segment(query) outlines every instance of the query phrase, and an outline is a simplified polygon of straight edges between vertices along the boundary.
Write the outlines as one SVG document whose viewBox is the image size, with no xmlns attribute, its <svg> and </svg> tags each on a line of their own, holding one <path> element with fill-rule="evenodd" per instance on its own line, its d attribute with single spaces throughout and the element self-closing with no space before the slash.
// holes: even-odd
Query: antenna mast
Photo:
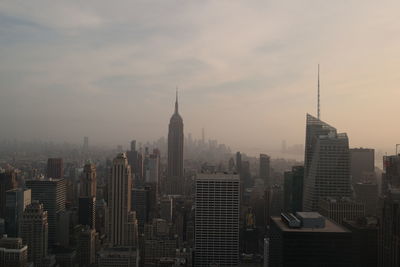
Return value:
<svg viewBox="0 0 400 267">
<path fill-rule="evenodd" d="M 317 116 L 319 120 L 320 118 L 320 67 L 318 63 L 318 93 L 317 108 Z"/>
</svg>

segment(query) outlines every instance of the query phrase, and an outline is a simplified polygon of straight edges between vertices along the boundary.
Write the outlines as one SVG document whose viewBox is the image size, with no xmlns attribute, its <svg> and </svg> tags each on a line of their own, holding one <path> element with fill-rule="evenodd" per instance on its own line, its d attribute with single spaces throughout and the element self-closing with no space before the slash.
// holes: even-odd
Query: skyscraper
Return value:
<svg viewBox="0 0 400 267">
<path fill-rule="evenodd" d="M 178 94 L 176 94 L 175 110 L 170 120 L 169 126 L 168 137 L 168 166 L 167 170 L 168 174 L 168 177 L 176 177 L 183 178 L 183 149 L 184 141 L 183 124 L 183 120 L 178 111 Z"/>
<path fill-rule="evenodd" d="M 195 217 L 195 267 L 207 267 L 214 263 L 217 266 L 238 266 L 239 262 L 239 226 L 240 200 L 240 183 L 238 175 L 222 174 L 199 174 L 196 179 L 195 206 L 196 204 Z"/>
<path fill-rule="evenodd" d="M 270 158 L 268 155 L 264 154 L 260 154 L 259 163 L 259 178 L 263 180 L 264 182 L 264 186 L 266 187 L 270 185 Z"/>
<path fill-rule="evenodd" d="M 242 157 L 240 152 L 238 151 L 236 154 L 236 172 L 240 174 L 241 173 L 242 161 Z"/>
<path fill-rule="evenodd" d="M 128 150 L 126 154 L 127 156 L 129 165 L 131 166 L 132 175 L 134 179 L 134 185 L 135 187 L 141 185 L 142 185 L 143 179 L 143 156 L 141 152 L 136 150 L 136 140 L 132 140 L 131 143 L 131 148 L 129 152 Z"/>
<path fill-rule="evenodd" d="M 96 178 L 96 168 L 94 164 L 88 163 L 84 166 L 84 169 L 80 179 L 80 186 L 79 209 L 79 223 L 83 225 L 87 225 L 94 229 L 95 227 L 95 218 L 96 186 L 97 185 Z"/>
<path fill-rule="evenodd" d="M 126 156 L 125 153 L 121 153 L 114 159 L 108 184 L 109 218 L 108 234 L 110 243 L 115 246 L 135 246 L 136 238 L 134 235 L 137 230 L 131 228 L 137 226 L 135 213 L 131 211 L 131 198 L 132 180 L 131 169 Z"/>
<path fill-rule="evenodd" d="M 351 197 L 350 164 L 349 143 L 347 135 L 343 133 L 338 134 L 335 128 L 308 114 L 307 115 L 306 139 L 305 160 L 305 171 L 304 192 L 303 209 L 306 211 L 316 211 L 318 207 L 318 200 L 323 197 L 334 197 L 338 198 L 345 197 Z"/>
<path fill-rule="evenodd" d="M 17 189 L 8 190 L 6 193 L 6 214 L 5 218 L 6 228 L 6 232 L 9 237 L 20 237 L 20 225 L 25 207 L 31 203 L 31 190 L 29 189 L 15 188 Z"/>
<path fill-rule="evenodd" d="M 400 198 L 400 188 L 390 188 L 387 192 L 382 201 L 382 209 L 380 215 L 381 222 L 380 224 L 378 236 L 379 240 L 378 259 L 378 266 L 387 267 L 396 267 L 400 266 Z"/>
<path fill-rule="evenodd" d="M 372 182 L 376 183 L 376 179 L 371 179 L 371 177 L 375 177 L 375 164 L 374 149 L 362 148 L 350 148 L 351 169 L 352 183 L 353 185 L 360 182 Z"/>
<path fill-rule="evenodd" d="M 284 173 L 284 207 L 285 211 L 291 212 L 296 213 L 294 212 L 302 211 L 303 201 L 303 193 L 304 171 L 304 166 L 292 166 L 292 170 Z"/>
<path fill-rule="evenodd" d="M 49 245 L 53 245 L 56 241 L 56 229 L 57 213 L 65 210 L 66 196 L 66 183 L 65 179 L 53 179 L 49 179 L 41 180 L 26 180 L 26 186 L 32 190 L 31 194 L 32 200 L 36 200 L 43 204 L 44 210 L 48 211 L 48 225 Z"/>
<path fill-rule="evenodd" d="M 16 173 L 14 169 L 9 169 L 5 170 L 0 168 L 0 218 L 5 218 L 6 208 L 6 193 L 8 190 L 15 189 L 17 185 L 16 177 Z"/>
<path fill-rule="evenodd" d="M 183 121 L 178 111 L 178 96 L 176 93 L 175 111 L 170 120 L 169 126 L 168 137 L 168 157 L 167 176 L 165 182 L 164 193 L 169 194 L 183 194 L 184 188 L 183 184 L 184 184 L 183 156 L 184 143 Z"/>
<path fill-rule="evenodd" d="M 349 267 L 353 266 L 351 257 L 352 239 L 352 233 L 345 228 L 327 219 L 315 212 L 297 212 L 296 216 L 290 213 L 282 213 L 280 217 L 271 217 L 271 233 L 269 249 L 269 266 L 277 267 L 292 266 L 314 266 L 337 267 Z"/>
<path fill-rule="evenodd" d="M 85 164 L 83 172 L 80 179 L 80 196 L 83 197 L 96 197 L 96 188 L 97 184 L 96 175 L 96 167 L 94 164 L 88 163 L 86 164 Z"/>
<path fill-rule="evenodd" d="M 80 230 L 82 231 L 79 233 L 78 242 L 78 256 L 79 266 L 85 267 L 89 267 L 94 265 L 95 263 L 95 243 L 96 233 L 94 229 L 89 227 L 86 227 Z"/>
<path fill-rule="evenodd" d="M 21 236 L 26 245 L 28 245 L 28 258 L 29 262 L 33 262 L 36 266 L 40 266 L 43 259 L 47 256 L 48 240 L 48 220 L 47 211 L 45 211 L 43 205 L 37 201 L 33 201 L 30 205 L 27 206 L 23 214 L 21 225 Z"/>
<path fill-rule="evenodd" d="M 53 179 L 63 178 L 64 176 L 64 170 L 63 159 L 61 158 L 49 158 L 47 164 L 47 178 L 55 178 Z"/>
<path fill-rule="evenodd" d="M 392 155 L 390 156 L 385 156 L 383 157 L 384 173 L 382 176 L 382 195 L 384 195 L 388 193 L 393 187 L 400 187 L 400 155 Z"/>
</svg>

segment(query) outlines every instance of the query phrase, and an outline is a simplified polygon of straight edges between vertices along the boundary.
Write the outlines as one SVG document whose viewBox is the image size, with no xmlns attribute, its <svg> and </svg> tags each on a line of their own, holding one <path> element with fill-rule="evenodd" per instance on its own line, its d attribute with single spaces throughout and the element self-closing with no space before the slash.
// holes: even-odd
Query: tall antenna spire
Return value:
<svg viewBox="0 0 400 267">
<path fill-rule="evenodd" d="M 319 120 L 320 118 L 320 66 L 318 63 L 318 93 L 317 108 L 317 116 Z"/>
<path fill-rule="evenodd" d="M 176 87 L 176 96 L 175 109 L 175 113 L 178 113 L 178 87 Z"/>
</svg>

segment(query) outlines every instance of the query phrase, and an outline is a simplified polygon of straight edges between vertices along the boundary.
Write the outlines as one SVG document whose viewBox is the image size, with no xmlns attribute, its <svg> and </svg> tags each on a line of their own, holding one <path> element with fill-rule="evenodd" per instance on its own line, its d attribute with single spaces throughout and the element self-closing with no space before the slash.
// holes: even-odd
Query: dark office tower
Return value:
<svg viewBox="0 0 400 267">
<path fill-rule="evenodd" d="M 355 199 L 359 202 L 364 204 L 365 206 L 365 212 L 367 216 L 376 216 L 377 214 L 378 198 L 378 185 L 375 183 L 360 183 L 362 182 L 354 184 Z"/>
<path fill-rule="evenodd" d="M 134 186 L 137 186 L 142 185 L 143 181 L 143 157 L 141 152 L 136 150 L 136 140 L 132 140 L 130 148 L 131 150 L 126 153 L 128 160 L 128 162 L 131 167 L 131 169 L 134 181 Z"/>
<path fill-rule="evenodd" d="M 23 213 L 27 205 L 31 204 L 31 190 L 29 189 L 15 188 L 17 189 L 8 190 L 6 193 L 6 214 L 5 218 L 6 228 L 6 232 L 9 237 L 20 237 L 20 225 L 23 215 Z"/>
<path fill-rule="evenodd" d="M 110 244 L 114 246 L 128 246 L 132 247 L 135 246 L 136 238 L 135 231 L 137 235 L 136 213 L 131 211 L 131 198 L 132 180 L 131 169 L 126 156 L 125 153 L 121 153 L 113 160 L 113 164 L 108 184 L 108 195 L 109 213 L 108 217 L 109 221 L 108 230 L 108 236 Z"/>
<path fill-rule="evenodd" d="M 272 217 L 270 244 L 269 245 L 269 266 L 277 267 L 304 266 L 345 267 L 352 267 L 351 250 L 352 232 L 328 219 L 315 212 L 299 212 L 294 215 L 291 213 L 282 213 L 280 217 Z"/>
<path fill-rule="evenodd" d="M 352 251 L 353 267 L 376 267 L 378 258 L 377 254 L 378 250 L 378 221 L 376 217 L 365 217 L 355 221 L 351 221 L 347 220 L 343 221 L 343 226 L 348 229 L 352 232 Z"/>
<path fill-rule="evenodd" d="M 78 247 L 77 247 L 79 266 L 83 267 L 87 267 L 94 266 L 95 262 L 96 250 L 95 251 L 96 239 L 96 231 L 92 228 L 88 227 L 84 227 L 78 235 Z"/>
<path fill-rule="evenodd" d="M 250 165 L 249 161 L 242 161 L 241 171 L 240 176 L 241 181 L 244 185 L 245 188 L 251 187 L 253 185 L 252 183 L 250 169 Z"/>
<path fill-rule="evenodd" d="M 94 197 L 80 197 L 79 200 L 79 224 L 88 226 L 93 229 L 95 229 L 95 223 L 96 213 L 95 215 L 96 207 L 96 198 Z"/>
<path fill-rule="evenodd" d="M 196 179 L 195 206 L 196 206 L 195 215 L 195 248 L 194 267 L 223 266 L 238 266 L 239 262 L 239 231 L 240 195 L 240 183 L 238 175 L 220 174 L 199 174 Z"/>
<path fill-rule="evenodd" d="M 306 143 L 305 158 L 305 173 L 303 201 L 303 210 L 308 211 L 316 211 L 318 207 L 318 200 L 323 197 L 333 197 L 337 198 L 346 197 L 351 197 L 351 187 L 349 141 L 347 135 L 343 133 L 338 134 L 334 128 L 307 113 Z"/>
<path fill-rule="evenodd" d="M 236 172 L 240 174 L 241 173 L 242 165 L 242 160 L 241 153 L 238 151 L 236 154 Z"/>
<path fill-rule="evenodd" d="M 284 205 L 284 196 L 283 187 L 279 185 L 274 185 L 264 190 L 264 199 L 265 203 L 264 207 L 265 209 L 265 213 L 264 211 L 265 216 L 264 220 L 267 228 L 269 227 L 270 223 L 270 217 L 273 216 L 279 216 L 279 214 L 283 211 Z"/>
<path fill-rule="evenodd" d="M 183 125 L 183 121 L 178 111 L 178 95 L 176 95 L 175 111 L 170 120 L 169 126 L 168 137 L 168 166 L 167 170 L 168 174 L 168 177 L 176 177 L 183 178 L 183 150 L 184 140 Z"/>
<path fill-rule="evenodd" d="M 26 180 L 26 186 L 32 190 L 31 195 L 32 200 L 36 200 L 43 204 L 44 210 L 48 211 L 49 236 L 49 240 L 48 242 L 50 246 L 56 243 L 57 212 L 58 213 L 65 210 L 66 196 L 66 183 L 65 179 L 47 179 L 43 180 Z"/>
<path fill-rule="evenodd" d="M 0 168 L 0 218 L 5 218 L 6 208 L 6 191 L 17 188 L 16 174 L 15 170 L 11 169 L 5 170 Z"/>
<path fill-rule="evenodd" d="M 96 189 L 97 185 L 96 172 L 96 168 L 94 164 L 88 163 L 84 166 L 84 169 L 80 179 L 80 197 L 96 197 Z"/>
<path fill-rule="evenodd" d="M 268 155 L 264 154 L 260 154 L 259 165 L 259 178 L 263 180 L 264 182 L 264 187 L 266 187 L 270 186 L 270 158 Z"/>
<path fill-rule="evenodd" d="M 47 256 L 48 240 L 48 213 L 44 209 L 43 205 L 37 201 L 33 201 L 32 203 L 27 206 L 23 214 L 21 225 L 21 236 L 25 244 L 28 245 L 28 261 L 33 262 L 35 266 L 40 266 L 43 259 Z"/>
<path fill-rule="evenodd" d="M 296 213 L 294 212 L 302 211 L 303 195 L 304 168 L 303 166 L 292 166 L 292 170 L 284 173 L 284 210 L 286 211 Z"/>
<path fill-rule="evenodd" d="M 371 182 L 376 183 L 375 172 L 375 168 L 374 149 L 364 148 L 350 148 L 350 154 L 352 183 L 353 185 L 360 182 Z"/>
<path fill-rule="evenodd" d="M 63 159 L 61 158 L 49 158 L 47 164 L 47 178 L 52 178 L 56 179 L 63 178 L 64 176 L 64 172 Z"/>
<path fill-rule="evenodd" d="M 131 192 L 132 196 L 131 197 L 131 209 L 136 212 L 138 223 L 139 233 L 143 233 L 144 228 L 144 224 L 148 222 L 149 214 L 149 190 L 145 188 L 133 188 Z"/>
<path fill-rule="evenodd" d="M 386 195 L 383 199 L 383 207 L 380 214 L 381 220 L 379 231 L 379 235 L 378 266 L 385 267 L 396 267 L 400 266 L 400 198 L 400 188 L 393 188 L 388 191 Z"/>
<path fill-rule="evenodd" d="M 390 156 L 384 156 L 383 159 L 384 174 L 382 176 L 382 195 L 384 195 L 393 187 L 400 187 L 400 155 L 394 155 Z"/>
</svg>

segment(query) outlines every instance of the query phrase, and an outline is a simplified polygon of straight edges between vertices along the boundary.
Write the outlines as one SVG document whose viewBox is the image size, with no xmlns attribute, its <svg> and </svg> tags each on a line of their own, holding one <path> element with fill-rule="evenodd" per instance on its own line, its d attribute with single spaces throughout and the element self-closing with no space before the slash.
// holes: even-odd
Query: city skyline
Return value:
<svg viewBox="0 0 400 267">
<path fill-rule="evenodd" d="M 82 136 L 90 136 L 92 144 L 124 144 L 133 138 L 140 140 L 154 140 L 167 134 L 167 124 L 175 86 L 179 86 L 182 113 L 186 120 L 185 131 L 199 137 L 204 127 L 207 135 L 229 145 L 235 150 L 252 151 L 254 147 L 265 146 L 259 150 L 278 148 L 283 139 L 292 144 L 304 144 L 304 113 L 317 114 L 317 64 L 321 63 L 321 118 L 348 133 L 351 147 L 372 147 L 392 154 L 400 128 L 394 127 L 381 139 L 380 130 L 396 119 L 393 109 L 397 93 L 396 57 L 399 38 L 394 34 L 398 29 L 396 9 L 400 3 L 391 2 L 384 6 L 369 1 L 363 2 L 335 3 L 308 1 L 308 5 L 300 3 L 255 2 L 251 4 L 221 2 L 152 4 L 142 2 L 113 5 L 101 1 L 94 6 L 68 2 L 56 4 L 43 1 L 38 4 L 9 2 L 1 4 L 0 13 L 2 38 L 0 49 L 2 60 L 0 67 L 1 78 L 0 123 L 7 126 L 1 134 L 0 139 L 33 140 L 37 139 L 80 143 Z M 48 7 L 53 12 L 41 12 Z M 235 131 L 239 127 L 247 131 Z M 229 40 L 230 46 L 223 45 Z"/>
</svg>

